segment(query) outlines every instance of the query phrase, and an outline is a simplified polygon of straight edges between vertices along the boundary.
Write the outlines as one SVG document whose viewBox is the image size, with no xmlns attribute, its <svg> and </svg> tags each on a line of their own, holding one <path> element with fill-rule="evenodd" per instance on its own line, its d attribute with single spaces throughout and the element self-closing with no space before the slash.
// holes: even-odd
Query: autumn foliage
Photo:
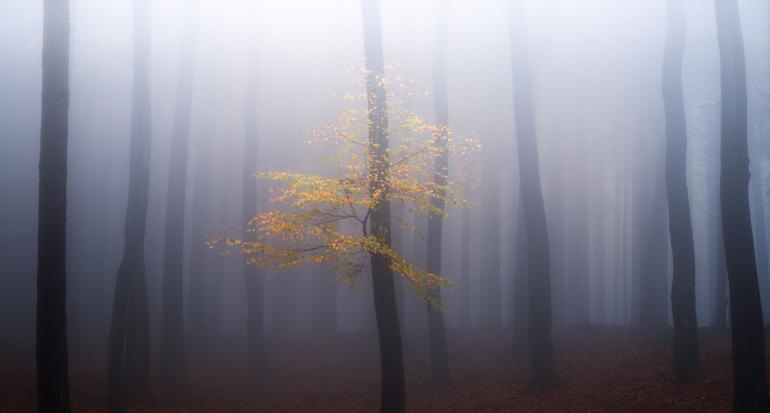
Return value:
<svg viewBox="0 0 770 413">
<path fill-rule="evenodd" d="M 406 279 L 422 298 L 436 306 L 428 291 L 449 285 L 449 280 L 441 275 L 428 272 L 410 262 L 391 246 L 370 232 L 370 217 L 373 207 L 383 202 L 399 203 L 406 214 L 418 216 L 427 214 L 444 216 L 449 208 L 441 209 L 435 206 L 439 200 L 449 207 L 468 207 L 471 203 L 465 198 L 461 183 L 468 178 L 466 173 L 435 180 L 435 159 L 445 153 L 463 159 L 481 148 L 476 139 L 468 137 L 457 137 L 452 130 L 427 123 L 424 117 L 404 109 L 398 97 L 413 93 L 396 78 L 379 80 L 388 92 L 389 142 L 383 175 L 371 174 L 371 146 L 376 144 L 368 140 L 369 114 L 366 103 L 366 94 L 343 96 L 349 107 L 341 111 L 337 121 L 313 132 L 308 142 L 326 154 L 323 160 L 330 165 L 330 176 L 290 172 L 258 172 L 255 177 L 277 184 L 271 188 L 273 209 L 256 215 L 248 224 L 252 239 L 218 238 L 210 241 L 210 245 L 223 245 L 225 254 L 239 253 L 245 255 L 248 263 L 258 267 L 270 266 L 277 269 L 309 263 L 334 263 L 339 281 L 354 288 L 367 267 L 370 254 L 381 254 L 388 257 L 391 268 Z M 418 234 L 418 229 L 408 223 L 404 216 L 392 216 L 393 223 Z M 360 86 L 363 80 L 357 79 L 353 84 Z"/>
</svg>

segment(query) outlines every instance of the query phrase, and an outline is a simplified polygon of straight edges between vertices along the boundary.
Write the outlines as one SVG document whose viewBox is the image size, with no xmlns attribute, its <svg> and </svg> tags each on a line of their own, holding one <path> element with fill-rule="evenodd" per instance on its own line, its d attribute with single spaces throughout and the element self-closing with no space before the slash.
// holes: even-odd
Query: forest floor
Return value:
<svg viewBox="0 0 770 413">
<path fill-rule="evenodd" d="M 428 381 L 428 360 L 423 337 L 411 337 L 406 349 L 407 399 L 409 412 L 726 412 L 730 410 L 732 389 L 728 334 L 701 329 L 702 374 L 696 382 L 686 385 L 674 384 L 671 373 L 670 332 L 649 334 L 631 328 L 589 327 L 559 331 L 555 339 L 560 385 L 553 390 L 537 393 L 526 392 L 526 363 L 513 361 L 509 355 L 510 337 L 508 333 L 478 330 L 451 330 L 449 334 L 453 381 L 447 386 L 433 386 Z M 196 351 L 190 356 L 191 382 L 186 388 L 169 389 L 153 383 L 153 400 L 134 407 L 131 412 L 204 413 L 288 412 L 377 412 L 379 374 L 376 342 L 373 334 L 345 333 L 335 335 L 299 334 L 268 340 L 270 371 L 262 377 L 252 379 L 247 372 L 245 346 L 241 339 L 222 336 L 204 358 Z M 75 412 L 103 412 L 104 382 L 103 356 L 95 352 L 73 355 L 71 370 L 73 407 Z M 34 365 L 30 356 L 0 361 L 0 412 L 34 412 Z"/>
</svg>

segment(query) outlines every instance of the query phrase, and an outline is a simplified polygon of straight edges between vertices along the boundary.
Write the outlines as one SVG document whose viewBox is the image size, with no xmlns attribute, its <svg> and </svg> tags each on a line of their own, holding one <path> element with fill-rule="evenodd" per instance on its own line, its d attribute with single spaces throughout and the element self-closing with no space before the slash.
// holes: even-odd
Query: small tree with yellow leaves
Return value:
<svg viewBox="0 0 770 413">
<path fill-rule="evenodd" d="M 391 269 L 405 278 L 420 296 L 435 307 L 439 305 L 428 292 L 449 285 L 449 280 L 439 274 L 430 273 L 407 260 L 387 242 L 381 239 L 370 231 L 372 210 L 384 202 L 401 203 L 406 211 L 414 215 L 446 215 L 445 209 L 435 207 L 439 204 L 456 207 L 466 207 L 471 203 L 464 198 L 461 182 L 467 178 L 467 174 L 436 180 L 435 159 L 443 154 L 467 155 L 481 148 L 476 139 L 465 137 L 457 138 L 451 129 L 426 123 L 423 117 L 403 109 L 396 103 L 399 93 L 409 93 L 402 84 L 393 87 L 393 82 L 384 77 L 379 80 L 388 93 L 389 144 L 386 149 L 385 174 L 372 174 L 371 143 L 368 138 L 369 110 L 366 105 L 366 96 L 344 95 L 351 107 L 341 111 L 338 121 L 313 132 L 308 143 L 328 150 L 329 155 L 323 160 L 332 166 L 332 177 L 294 172 L 266 172 L 255 174 L 258 178 L 279 183 L 271 200 L 277 208 L 257 214 L 248 224 L 248 231 L 255 234 L 252 240 L 221 238 L 211 240 L 210 245 L 224 244 L 226 254 L 240 253 L 246 256 L 247 263 L 259 267 L 269 266 L 277 269 L 309 263 L 334 263 L 338 274 L 338 281 L 354 287 L 369 264 L 368 258 L 375 254 L 387 257 Z M 403 228 L 422 235 L 401 216 L 393 216 L 393 220 Z"/>
<path fill-rule="evenodd" d="M 384 77 L 379 80 L 388 93 L 389 144 L 385 151 L 386 174 L 372 174 L 371 143 L 368 138 L 369 110 L 366 104 L 366 96 L 344 95 L 351 107 L 340 112 L 339 120 L 313 132 L 308 144 L 327 149 L 329 154 L 324 160 L 332 166 L 332 177 L 294 172 L 261 172 L 255 177 L 277 183 L 271 202 L 276 205 L 275 209 L 257 214 L 248 224 L 248 232 L 255 234 L 253 239 L 218 238 L 210 241 L 209 245 L 224 245 L 225 254 L 239 253 L 246 256 L 247 264 L 278 269 L 309 263 L 334 263 L 339 281 L 351 287 L 357 286 L 361 274 L 369 265 L 369 255 L 378 254 L 387 257 L 391 269 L 405 278 L 419 296 L 434 306 L 440 305 L 430 295 L 431 289 L 449 286 L 449 280 L 439 274 L 432 274 L 410 262 L 370 230 L 372 209 L 376 206 L 386 202 L 403 204 L 403 210 L 414 215 L 446 215 L 446 208 L 437 208 L 438 203 L 456 207 L 467 207 L 470 203 L 464 196 L 461 183 L 467 179 L 467 173 L 436 180 L 435 158 L 450 154 L 465 156 L 479 149 L 478 141 L 471 137 L 458 137 L 447 127 L 428 124 L 423 117 L 403 109 L 397 103 L 397 95 L 410 92 L 401 84 L 394 88 L 391 81 Z M 403 228 L 422 236 L 417 228 L 409 223 L 404 216 L 393 216 L 393 220 Z"/>
</svg>

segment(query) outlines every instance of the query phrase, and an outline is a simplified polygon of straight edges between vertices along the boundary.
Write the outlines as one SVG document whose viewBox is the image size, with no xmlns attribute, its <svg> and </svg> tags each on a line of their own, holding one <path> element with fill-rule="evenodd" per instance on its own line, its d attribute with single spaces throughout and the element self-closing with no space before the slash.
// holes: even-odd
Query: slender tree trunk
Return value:
<svg viewBox="0 0 770 413">
<path fill-rule="evenodd" d="M 144 249 L 150 173 L 150 129 L 149 56 L 150 4 L 148 0 L 134 0 L 134 67 L 128 201 L 126 210 L 124 250 L 116 281 L 108 354 L 108 390 L 107 411 L 112 412 L 125 411 L 125 398 L 142 399 L 149 397 L 150 354 L 148 301 L 146 281 Z"/>
<path fill-rule="evenodd" d="M 594 150 L 594 176 L 593 180 L 595 184 L 593 205 L 594 215 L 593 219 L 595 235 L 594 242 L 594 268 L 593 270 L 595 279 L 593 299 L 595 306 L 595 320 L 598 324 L 602 324 L 606 323 L 606 314 L 605 249 L 605 222 L 606 190 L 605 163 L 604 154 L 605 148 L 601 141 L 597 140 Z"/>
<path fill-rule="evenodd" d="M 470 271 L 471 255 L 470 257 L 471 233 L 470 212 L 468 208 L 464 208 L 461 214 L 461 249 L 460 253 L 461 265 L 460 281 L 458 286 L 460 297 L 460 325 L 465 328 L 469 328 L 472 326 L 471 311 L 471 292 Z M 466 182 L 465 191 L 467 195 L 470 191 L 470 184 Z"/>
<path fill-rule="evenodd" d="M 747 98 L 744 49 L 737 2 L 733 0 L 715 0 L 715 7 L 720 54 L 722 107 L 721 116 L 721 172 L 720 187 L 725 253 L 728 271 L 734 381 L 733 412 L 767 412 L 770 408 L 767 385 L 765 340 L 749 204 L 749 171 L 747 109 Z"/>
<path fill-rule="evenodd" d="M 556 185 L 558 189 L 554 194 L 550 210 L 545 213 L 552 218 L 548 227 L 549 233 L 549 251 L 550 267 L 552 315 L 552 322 L 558 327 L 564 326 L 565 322 L 565 297 L 564 293 L 565 275 L 565 215 L 566 209 L 564 205 L 567 187 L 563 167 L 559 165 L 555 167 L 557 179 Z"/>
<path fill-rule="evenodd" d="M 448 183 L 449 163 L 449 156 L 447 150 L 447 144 L 449 129 L 448 103 L 446 85 L 446 45 L 449 20 L 449 1 L 444 1 L 440 7 L 436 33 L 434 67 L 434 104 L 436 116 L 436 123 L 439 128 L 437 139 L 440 154 L 436 157 L 434 182 L 441 188 Z M 430 353 L 431 378 L 435 383 L 447 383 L 450 379 L 449 362 L 446 337 L 446 331 L 443 311 L 434 308 L 427 304 Z M 443 217 L 431 215 L 428 219 L 427 248 L 427 271 L 436 274 L 442 274 Z M 435 208 L 443 214 L 445 207 L 444 199 L 445 191 L 441 191 L 432 201 Z M 437 303 L 441 304 L 441 292 L 439 288 L 434 288 L 430 293 Z"/>
<path fill-rule="evenodd" d="M 190 231 L 190 262 L 188 287 L 187 314 L 187 328 L 188 334 L 192 339 L 189 346 L 199 347 L 202 343 L 206 328 L 205 323 L 207 309 L 206 292 L 209 287 L 208 282 L 208 276 L 207 249 L 205 245 L 206 236 L 206 220 L 210 210 L 209 193 L 210 183 L 207 168 L 207 155 L 211 149 L 203 137 L 207 134 L 199 134 L 194 144 L 195 152 L 195 169 L 193 181 L 193 189 Z"/>
<path fill-rule="evenodd" d="M 527 39 L 522 0 L 511 0 L 509 4 L 509 12 L 511 20 L 512 58 L 512 77 L 513 81 L 516 134 L 521 192 L 521 200 L 525 221 L 528 256 L 529 281 L 529 342 L 530 370 L 529 387 L 535 390 L 551 388 L 557 381 L 551 332 L 550 266 L 548 232 L 545 210 L 540 181 L 538 149 L 534 113 L 532 103 L 531 81 L 527 57 Z"/>
<path fill-rule="evenodd" d="M 46 0 L 44 4 L 41 119 L 40 140 L 37 281 L 36 359 L 37 365 L 37 410 L 42 413 L 70 413 L 66 303 L 66 262 L 67 160 L 69 104 L 69 2 L 64 0 Z"/>
<path fill-rule="evenodd" d="M 247 227 L 258 208 L 258 192 L 256 182 L 253 175 L 258 171 L 259 137 L 258 125 L 259 113 L 258 100 L 259 92 L 258 71 L 259 63 L 255 61 L 250 63 L 248 87 L 246 94 L 245 125 L 243 171 L 243 208 L 245 229 L 244 236 L 245 240 L 252 238 L 253 234 Z M 264 332 L 264 272 L 244 261 L 244 275 L 246 306 L 246 326 L 247 344 L 249 355 L 249 367 L 252 374 L 257 375 L 263 374 L 267 368 L 265 355 Z M 251 51 L 252 59 L 256 59 L 257 48 L 253 47 Z"/>
<path fill-rule="evenodd" d="M 483 183 L 481 187 L 481 206 L 483 211 L 481 217 L 481 239 L 484 246 L 481 250 L 481 271 L 479 282 L 484 300 L 479 303 L 479 322 L 482 327 L 491 328 L 498 328 L 502 326 L 500 276 L 500 241 L 501 237 L 500 226 L 500 158 L 497 137 L 491 136 L 488 141 L 482 172 Z"/>
<path fill-rule="evenodd" d="M 666 188 L 669 212 L 669 227 L 674 267 L 671 291 L 671 301 L 674 326 L 674 340 L 673 347 L 675 380 L 679 382 L 691 382 L 699 372 L 700 363 L 697 320 L 695 302 L 695 265 L 693 235 L 687 181 L 687 134 L 682 84 L 682 65 L 685 47 L 685 0 L 669 0 L 668 5 L 668 30 L 663 67 L 663 94 L 666 122 Z"/>
<path fill-rule="evenodd" d="M 178 72 L 177 93 L 171 149 L 171 154 L 167 194 L 164 249 L 163 308 L 159 368 L 159 375 L 163 381 L 176 386 L 187 382 L 186 353 L 184 326 L 183 285 L 184 256 L 183 252 L 188 156 L 193 83 L 194 60 L 198 6 L 196 0 L 189 0 L 187 4 Z"/>
<path fill-rule="evenodd" d="M 381 386 L 380 412 L 385 413 L 399 413 L 405 411 L 405 379 L 404 375 L 402 342 L 395 296 L 393 275 L 388 257 L 382 254 L 374 253 L 371 258 L 372 286 L 380 350 Z M 388 125 L 386 92 L 381 81 L 384 76 L 384 64 L 381 21 L 379 0 L 361 0 L 364 30 L 364 45 L 367 74 L 367 91 L 369 115 L 369 148 L 371 193 L 387 192 L 388 156 Z M 381 200 L 371 207 L 371 234 L 383 243 L 390 245 L 390 202 Z"/>
<path fill-rule="evenodd" d="M 590 180 L 588 158 L 582 157 L 574 160 L 577 164 L 575 178 L 582 182 L 577 184 L 578 190 L 574 192 L 576 206 L 574 212 L 574 252 L 575 261 L 573 262 L 575 279 L 570 290 L 573 297 L 574 306 L 570 310 L 572 323 L 583 325 L 588 323 L 590 318 L 589 285 L 589 230 L 588 223 L 590 219 L 589 197 L 590 185 Z M 579 151 L 580 147 L 575 149 Z"/>
<path fill-rule="evenodd" d="M 525 219 L 522 206 L 520 203 L 517 213 L 517 219 L 515 233 L 515 264 L 513 278 L 513 313 L 512 317 L 513 335 L 513 355 L 514 359 L 522 359 L 526 357 L 529 352 L 528 322 L 529 316 L 529 297 L 530 293 L 528 283 L 528 256 Z"/>
</svg>

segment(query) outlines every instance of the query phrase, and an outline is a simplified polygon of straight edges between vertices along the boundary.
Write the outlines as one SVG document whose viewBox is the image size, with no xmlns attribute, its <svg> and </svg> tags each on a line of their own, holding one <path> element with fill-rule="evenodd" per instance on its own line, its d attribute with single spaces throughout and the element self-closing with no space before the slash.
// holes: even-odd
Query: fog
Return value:
<svg viewBox="0 0 770 413">
<path fill-rule="evenodd" d="M 550 324 L 557 370 L 569 387 L 580 380 L 560 370 L 582 369 L 568 354 L 575 337 L 622 334 L 657 343 L 667 381 L 671 371 L 673 257 L 667 191 L 667 117 L 664 103 L 667 0 L 482 0 L 362 0 L 379 4 L 385 75 L 411 92 L 400 95 L 403 108 L 439 125 L 435 85 L 444 84 L 448 125 L 456 135 L 477 139 L 482 149 L 468 156 L 449 155 L 449 177 L 466 176 L 466 209 L 448 202 L 439 244 L 439 271 L 449 282 L 441 291 L 441 309 L 431 307 L 396 269 L 393 276 L 410 411 L 443 411 L 411 400 L 435 374 L 428 317 L 439 311 L 455 385 L 497 376 L 496 365 L 520 365 L 507 351 L 516 340 L 517 317 L 530 288 L 516 280 L 523 273 L 540 251 L 527 253 L 534 225 L 528 228 L 519 152 L 514 62 L 526 61 L 539 176 L 547 232 Z M 251 405 L 244 395 L 231 411 L 373 411 L 378 404 L 378 358 L 384 342 L 373 297 L 372 268 L 364 267 L 354 285 L 340 281 L 333 262 L 249 271 L 243 255 L 211 240 L 244 238 L 249 218 L 267 211 L 287 211 L 283 203 L 271 201 L 282 185 L 251 174 L 288 171 L 339 179 L 326 160 L 330 149 L 309 143 L 313 133 L 338 120 L 343 109 L 365 107 L 367 102 L 348 98 L 366 93 L 365 29 L 361 0 L 149 0 L 149 27 L 138 28 L 148 41 L 149 164 L 136 174 L 148 174 L 146 232 L 143 237 L 152 389 L 157 408 L 171 408 L 169 394 L 155 388 L 162 351 L 168 218 L 181 213 L 183 340 L 192 389 L 226 398 L 212 388 L 247 376 L 249 334 L 258 334 L 266 371 L 247 392 L 276 403 Z M 108 397 L 108 350 L 118 272 L 126 256 L 132 147 L 137 81 L 134 11 L 140 0 L 70 0 L 68 161 L 66 195 L 66 323 L 74 411 L 100 411 Z M 0 367 L 26 390 L 24 398 L 0 397 L 0 411 L 32 411 L 38 262 L 38 222 L 44 5 L 42 1 L 0 0 Z M 740 262 L 721 246 L 724 201 L 720 205 L 722 139 L 727 139 L 721 95 L 724 84 L 714 0 L 684 0 L 686 19 L 681 81 L 686 127 L 686 188 L 694 249 L 694 302 L 704 355 L 727 339 L 727 268 Z M 770 250 L 767 238 L 770 181 L 770 8 L 754 0 L 715 0 L 738 5 L 745 58 L 749 168 L 748 198 L 758 287 L 764 324 L 770 320 Z M 414 266 L 429 270 L 429 218 L 391 200 L 390 246 Z M 181 210 L 169 210 L 170 172 L 175 153 L 184 165 Z M 278 390 L 265 390 L 264 380 L 297 387 L 297 404 Z M 505 370 L 504 380 L 523 381 L 537 362 L 521 362 L 524 370 Z M 613 340 L 595 354 L 624 354 L 626 342 Z M 517 49 L 515 22 L 526 22 L 523 49 Z M 258 314 L 260 331 L 249 333 L 249 315 Z M 531 407 L 510 410 L 493 403 L 488 411 L 530 411 Z M 200 411 L 217 411 L 222 405 L 201 403 Z M 206 366 L 218 366 L 216 378 L 206 378 Z M 254 204 L 246 193 L 249 185 L 257 189 Z M 257 290 L 249 289 L 249 277 L 259 277 Z M 281 376 L 294 368 L 308 372 Z M 316 365 L 310 354 L 328 360 Z M 200 394 L 175 398 L 202 400 Z M 482 411 L 463 405 L 456 411 Z M 323 402 L 306 401 L 317 393 Z M 443 27 L 441 9 L 449 13 Z"/>
</svg>

